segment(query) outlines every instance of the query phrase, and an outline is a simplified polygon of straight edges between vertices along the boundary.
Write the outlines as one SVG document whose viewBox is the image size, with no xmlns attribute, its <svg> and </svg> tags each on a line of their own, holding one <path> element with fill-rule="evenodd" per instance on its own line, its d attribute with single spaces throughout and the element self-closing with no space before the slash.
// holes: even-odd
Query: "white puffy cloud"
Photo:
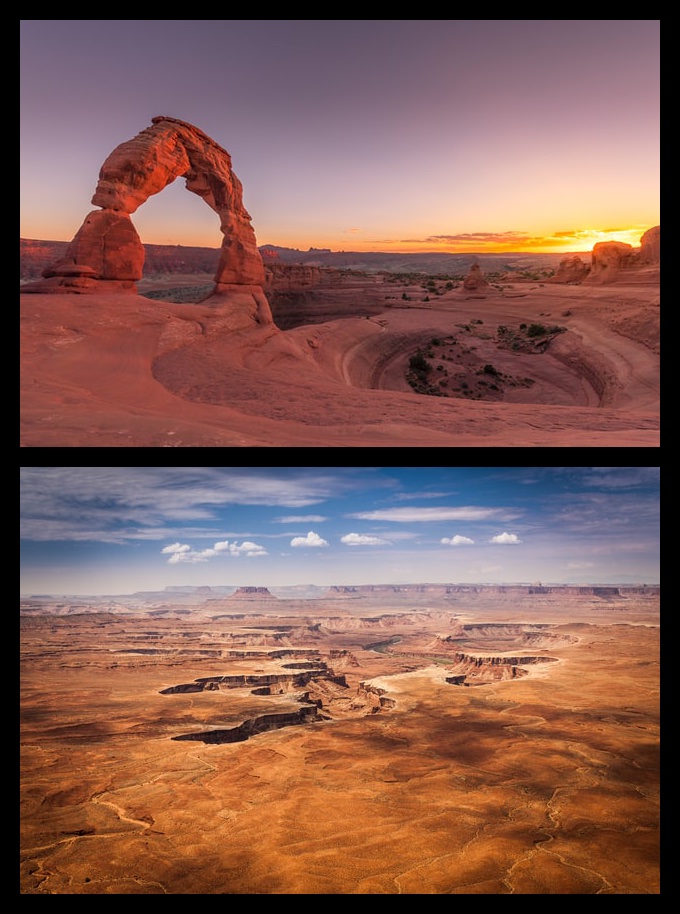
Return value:
<svg viewBox="0 0 680 914">
<path fill-rule="evenodd" d="M 327 541 L 311 530 L 306 537 L 296 537 L 291 540 L 291 546 L 296 547 L 325 547 L 329 545 Z"/>
<path fill-rule="evenodd" d="M 205 550 L 201 552 L 190 551 L 177 551 L 172 553 L 168 561 L 169 564 L 204 562 L 208 560 L 206 553 L 208 552 L 212 552 L 212 550 Z"/>
<path fill-rule="evenodd" d="M 490 542 L 494 544 L 513 545 L 522 543 L 522 540 L 515 534 L 505 532 L 491 538 Z"/>
<path fill-rule="evenodd" d="M 470 545 L 474 544 L 474 540 L 465 536 L 459 535 L 455 535 L 450 538 L 442 538 L 441 541 L 442 544 L 455 546 L 464 545 Z"/>
<path fill-rule="evenodd" d="M 191 547 L 186 544 L 182 544 L 178 543 L 172 544 L 165 547 L 161 550 L 162 554 L 178 554 L 185 553 L 191 551 Z"/>
<path fill-rule="evenodd" d="M 367 545 L 371 546 L 378 545 L 387 545 L 391 543 L 389 541 L 376 536 L 353 533 L 350 533 L 341 537 L 341 542 L 350 546 L 358 546 Z"/>
<path fill-rule="evenodd" d="M 244 541 L 240 546 L 235 543 L 230 545 L 230 553 L 233 555 L 245 555 L 249 557 L 261 555 L 266 555 L 267 553 L 264 547 L 249 541 Z"/>
<path fill-rule="evenodd" d="M 165 547 L 161 550 L 161 554 L 170 554 L 169 564 L 206 562 L 210 559 L 220 555 L 245 556 L 249 557 L 253 556 L 268 555 L 264 547 L 249 541 L 244 541 L 240 546 L 237 542 L 219 541 L 211 548 L 195 551 L 189 545 L 176 543 Z"/>
</svg>

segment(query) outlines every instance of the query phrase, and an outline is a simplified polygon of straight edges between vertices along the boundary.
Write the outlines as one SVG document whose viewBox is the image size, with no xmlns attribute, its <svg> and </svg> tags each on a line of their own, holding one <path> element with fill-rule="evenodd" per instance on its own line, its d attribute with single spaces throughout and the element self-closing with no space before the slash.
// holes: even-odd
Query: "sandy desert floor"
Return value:
<svg viewBox="0 0 680 914">
<path fill-rule="evenodd" d="M 659 894 L 659 621 L 657 600 L 498 600 L 479 597 L 410 607 L 358 602 L 283 601 L 247 608 L 213 604 L 209 613 L 159 611 L 151 615 L 88 614 L 21 617 L 21 894 Z M 229 740 L 246 719 L 264 724 L 246 739 Z M 313 704 L 317 716 L 302 723 L 291 718 Z M 290 725 L 266 728 L 286 715 Z"/>
<path fill-rule="evenodd" d="M 206 305 L 165 303 L 134 295 L 21 295 L 21 360 L 22 368 L 21 447 L 567 447 L 659 447 L 659 285 L 636 282 L 605 286 L 518 284 L 478 296 L 452 290 L 425 304 L 420 286 L 408 303 L 384 294 L 384 305 L 375 308 L 375 286 L 365 289 L 372 298 L 371 314 L 361 317 L 362 290 L 342 299 L 337 318 L 280 331 L 275 325 L 237 332 L 225 330 L 225 314 Z M 409 358 L 435 337 L 453 342 L 437 367 L 446 397 L 414 393 L 406 381 Z M 534 322 L 565 327 L 543 353 L 522 353 L 499 347 L 496 328 Z M 506 378 L 501 397 L 479 385 L 480 372 L 490 363 Z"/>
</svg>

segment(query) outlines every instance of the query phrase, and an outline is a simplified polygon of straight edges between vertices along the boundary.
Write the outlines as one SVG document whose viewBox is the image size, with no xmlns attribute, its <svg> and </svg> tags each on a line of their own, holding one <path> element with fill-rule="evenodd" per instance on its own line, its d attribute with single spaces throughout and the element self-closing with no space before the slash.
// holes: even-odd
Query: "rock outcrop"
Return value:
<svg viewBox="0 0 680 914">
<path fill-rule="evenodd" d="M 582 282 L 588 275 L 590 271 L 590 267 L 581 259 L 579 255 L 566 256 L 560 263 L 554 275 L 544 281 L 548 283 L 559 283 L 566 284 Z"/>
<path fill-rule="evenodd" d="M 655 226 L 643 234 L 640 240 L 640 250 L 638 256 L 638 262 L 642 264 L 660 264 L 660 226 Z"/>
<path fill-rule="evenodd" d="M 621 271 L 631 266 L 634 259 L 634 248 L 629 244 L 622 242 L 601 242 L 594 245 L 592 253 L 592 262 L 590 279 L 594 282 L 607 283 L 614 281 Z"/>
<path fill-rule="evenodd" d="M 600 242 L 593 247 L 591 269 L 586 281 L 590 283 L 606 284 L 619 280 L 638 282 L 658 282 L 660 277 L 660 226 L 656 226 L 644 233 L 639 249 L 622 242 Z"/>
<path fill-rule="evenodd" d="M 463 289 L 467 292 L 482 292 L 487 290 L 489 285 L 483 275 L 479 264 L 475 263 L 471 267 L 463 282 Z"/>
<path fill-rule="evenodd" d="M 100 209 L 89 214 L 67 250 L 64 258 L 43 271 L 44 281 L 21 287 L 23 292 L 68 292 L 136 291 L 135 282 L 143 276 L 144 248 L 130 217 L 149 197 L 161 191 L 178 177 L 184 177 L 187 189 L 201 197 L 219 216 L 223 238 L 213 292 L 205 302 L 212 305 L 228 305 L 239 314 L 233 325 L 246 327 L 251 323 L 272 323 L 271 312 L 263 289 L 265 282 L 264 268 L 249 215 L 243 204 L 241 183 L 234 173 L 228 152 L 195 126 L 171 117 L 154 117 L 152 124 L 132 139 L 116 147 L 102 165 L 92 203 Z"/>
</svg>

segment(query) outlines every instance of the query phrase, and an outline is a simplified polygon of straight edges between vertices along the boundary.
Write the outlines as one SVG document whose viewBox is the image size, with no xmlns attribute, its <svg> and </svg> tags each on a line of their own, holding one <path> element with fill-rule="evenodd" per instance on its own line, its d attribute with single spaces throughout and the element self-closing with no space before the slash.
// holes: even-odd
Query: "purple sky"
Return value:
<svg viewBox="0 0 680 914">
<path fill-rule="evenodd" d="M 21 237 L 70 241 L 89 211 L 100 165 L 117 145 L 133 137 L 160 114 L 192 122 L 230 152 L 259 244 L 356 250 L 489 250 L 504 244 L 514 250 L 541 249 L 540 239 L 552 239 L 553 250 L 588 250 L 605 236 L 633 242 L 659 220 L 659 20 L 22 20 L 21 149 Z M 217 216 L 178 180 L 135 213 L 133 220 L 145 243 L 221 245 Z"/>
</svg>

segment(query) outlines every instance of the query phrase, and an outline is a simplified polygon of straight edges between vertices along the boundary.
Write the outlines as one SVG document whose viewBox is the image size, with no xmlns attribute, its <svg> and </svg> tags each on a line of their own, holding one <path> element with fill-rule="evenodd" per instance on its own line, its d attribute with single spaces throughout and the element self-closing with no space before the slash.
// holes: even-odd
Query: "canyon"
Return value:
<svg viewBox="0 0 680 914">
<path fill-rule="evenodd" d="M 20 617 L 20 805 L 22 894 L 659 894 L 659 587 L 423 584 L 419 585 L 363 585 L 320 588 L 169 588 L 165 591 L 95 597 L 23 596 Z"/>
</svg>

